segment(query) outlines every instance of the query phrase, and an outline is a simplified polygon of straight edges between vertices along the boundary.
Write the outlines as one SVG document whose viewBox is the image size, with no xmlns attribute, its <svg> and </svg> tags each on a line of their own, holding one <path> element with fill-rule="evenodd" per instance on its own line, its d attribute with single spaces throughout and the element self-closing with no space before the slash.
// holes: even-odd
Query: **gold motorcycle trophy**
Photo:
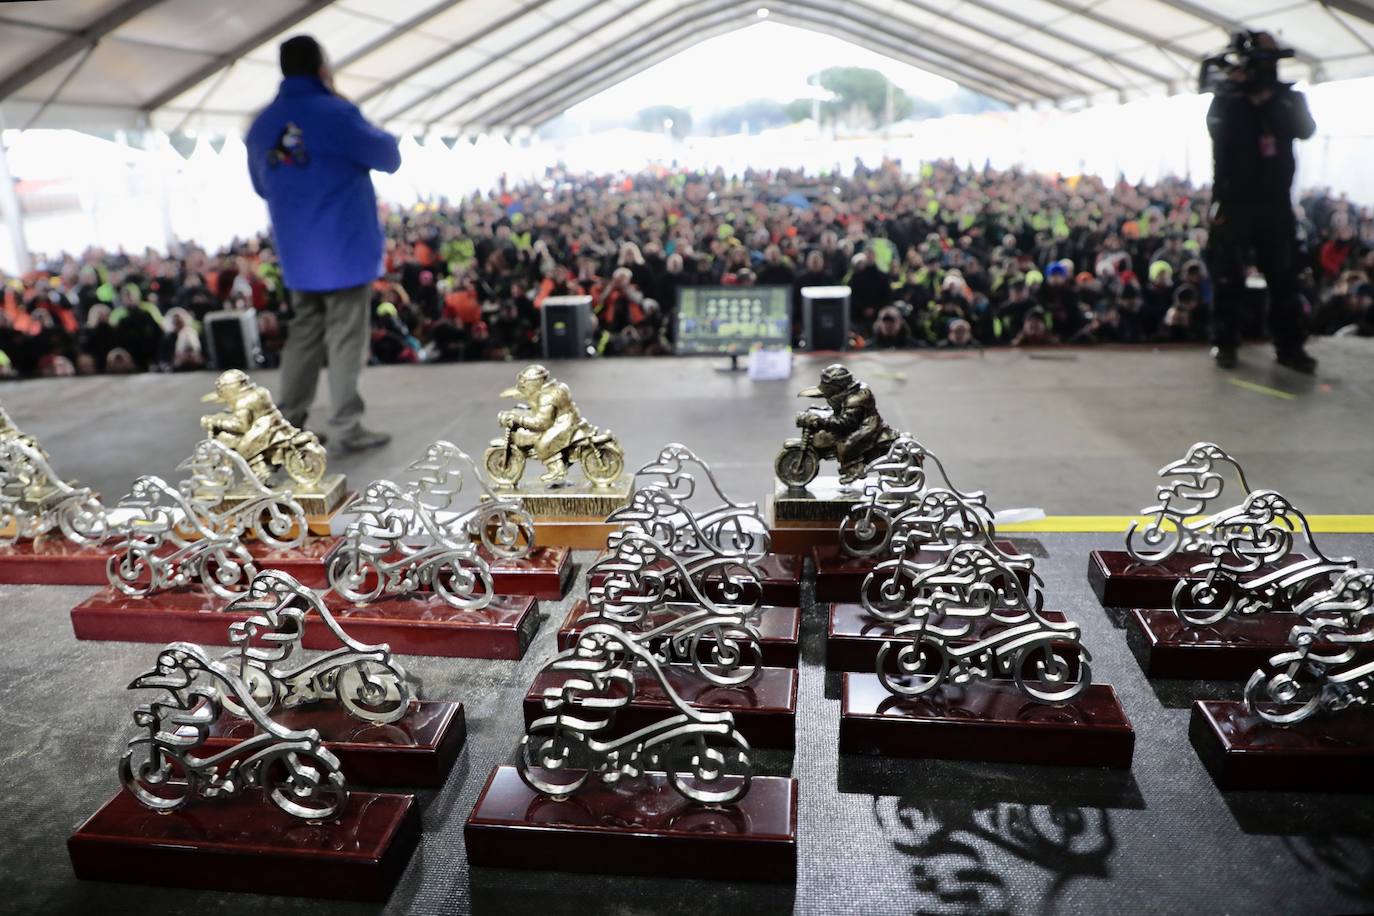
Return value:
<svg viewBox="0 0 1374 916">
<path fill-rule="evenodd" d="M 802 434 L 785 442 L 774 462 L 778 485 L 772 501 L 773 518 L 779 528 L 824 528 L 824 533 L 816 535 L 833 542 L 836 525 L 863 496 L 868 464 L 884 455 L 900 433 L 888 425 L 880 415 L 872 390 L 841 364 L 832 364 L 822 371 L 818 385 L 800 391 L 798 397 L 823 399 L 825 404 L 798 413 L 795 420 Z M 821 461 L 833 460 L 839 464 L 837 476 L 820 475 Z"/>
<path fill-rule="evenodd" d="M 516 386 L 503 391 L 500 396 L 519 399 L 522 403 L 514 409 L 499 412 L 497 419 L 504 436 L 491 441 L 482 461 L 498 498 L 518 498 L 536 520 L 603 527 L 606 516 L 628 503 L 632 480 L 624 471 L 624 453 L 614 434 L 591 425 L 580 413 L 566 384 L 552 378 L 544 366 L 530 365 L 520 372 Z M 521 483 L 530 458 L 538 459 L 544 469 L 537 482 Z M 603 546 L 603 532 L 593 535 L 585 545 L 568 543 L 564 546 Z M 544 536 L 549 527 L 541 523 L 540 543 L 560 543 L 562 539 L 549 541 Z"/>
<path fill-rule="evenodd" d="M 253 382 L 244 372 L 235 369 L 222 372 L 215 381 L 215 390 L 202 398 L 203 402 L 220 404 L 223 410 L 201 417 L 201 425 L 208 436 L 241 456 L 261 483 L 271 489 L 290 488 L 312 523 L 312 529 L 335 512 L 344 501 L 347 492 L 343 474 L 328 474 L 325 448 L 314 433 L 298 429 L 281 414 L 267 389 Z M 228 506 L 257 494 L 230 492 L 223 497 Z"/>
</svg>

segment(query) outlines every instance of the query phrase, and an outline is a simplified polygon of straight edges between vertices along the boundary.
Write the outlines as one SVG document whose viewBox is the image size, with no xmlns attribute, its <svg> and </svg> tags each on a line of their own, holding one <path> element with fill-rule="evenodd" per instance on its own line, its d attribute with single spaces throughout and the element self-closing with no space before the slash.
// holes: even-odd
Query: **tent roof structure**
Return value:
<svg viewBox="0 0 1374 916">
<path fill-rule="evenodd" d="M 227 129 L 240 128 L 274 94 L 279 77 L 275 46 L 287 33 L 313 33 L 334 58 L 339 92 L 359 103 L 370 118 L 396 131 L 453 133 L 538 127 L 574 105 L 702 41 L 767 20 L 828 34 L 955 81 L 966 88 L 1011 105 L 1075 105 L 1192 90 L 1200 59 L 1242 28 L 1267 28 L 1299 52 L 1283 71 L 1286 78 L 1313 82 L 1374 75 L 1374 0 L 241 0 L 217 4 L 198 0 L 23 0 L 0 5 L 0 111 L 6 127 Z"/>
</svg>

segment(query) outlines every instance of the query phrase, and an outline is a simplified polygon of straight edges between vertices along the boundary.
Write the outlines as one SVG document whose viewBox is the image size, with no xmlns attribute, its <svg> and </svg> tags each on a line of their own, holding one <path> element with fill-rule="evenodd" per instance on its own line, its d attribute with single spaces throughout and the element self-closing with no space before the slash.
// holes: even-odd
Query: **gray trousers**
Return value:
<svg viewBox="0 0 1374 916">
<path fill-rule="evenodd" d="M 360 429 L 365 406 L 358 390 L 358 379 L 368 355 L 370 336 L 370 284 L 328 292 L 289 291 L 294 315 L 290 322 L 282 356 L 282 369 L 278 405 L 286 420 L 302 428 L 315 398 L 320 373 L 327 352 L 331 413 L 329 420 L 330 431 L 337 441 L 345 440 Z"/>
</svg>

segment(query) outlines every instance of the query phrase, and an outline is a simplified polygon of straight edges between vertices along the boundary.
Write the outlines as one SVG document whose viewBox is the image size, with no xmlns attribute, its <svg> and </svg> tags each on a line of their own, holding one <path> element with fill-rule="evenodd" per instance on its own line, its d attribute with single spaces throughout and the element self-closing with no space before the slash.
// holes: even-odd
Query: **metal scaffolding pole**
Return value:
<svg viewBox="0 0 1374 916">
<path fill-rule="evenodd" d="M 20 275 L 30 270 L 31 262 L 23 227 L 23 219 L 14 179 L 9 168 L 7 149 L 3 141 L 5 126 L 3 114 L 0 114 L 0 209 L 3 213 L 10 241 L 12 262 Z"/>
</svg>

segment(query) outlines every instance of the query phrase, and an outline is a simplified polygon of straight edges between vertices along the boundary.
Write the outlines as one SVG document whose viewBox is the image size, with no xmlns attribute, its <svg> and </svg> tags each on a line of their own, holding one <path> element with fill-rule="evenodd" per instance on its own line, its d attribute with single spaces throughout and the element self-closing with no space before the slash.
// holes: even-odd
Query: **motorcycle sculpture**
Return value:
<svg viewBox="0 0 1374 916">
<path fill-rule="evenodd" d="M 160 812 L 176 811 L 195 799 L 227 800 L 260 788 L 267 799 L 288 815 L 307 820 L 326 820 L 341 811 L 348 801 L 348 790 L 337 758 L 322 745 L 320 734 L 315 729 L 293 730 L 276 723 L 251 699 L 249 687 L 232 672 L 211 661 L 200 647 L 179 641 L 160 650 L 155 668 L 132 681 L 128 688 L 165 690 L 165 696 L 133 711 L 134 722 L 146 732 L 131 739 L 119 765 L 120 781 L 141 804 Z M 228 699 L 255 725 L 255 734 L 222 751 L 206 755 L 199 753 Z"/>
<path fill-rule="evenodd" d="M 300 547 L 308 534 L 307 517 L 289 489 L 274 490 L 266 487 L 237 452 L 212 439 L 204 439 L 177 469 L 191 471 L 191 477 L 181 482 L 179 488 L 184 498 L 188 521 L 182 526 L 185 538 L 193 540 L 199 530 L 210 530 L 222 536 L 239 538 L 247 531 L 270 548 L 279 550 Z M 238 499 L 225 501 L 231 493 Z"/>
<path fill-rule="evenodd" d="M 505 559 L 527 558 L 535 547 L 534 519 L 518 500 L 501 497 L 490 489 L 481 478 L 471 457 L 448 440 L 438 440 L 430 445 L 423 456 L 408 467 L 420 474 L 411 489 L 455 540 L 476 539 L 493 555 Z M 462 469 L 454 465 L 460 461 L 468 465 L 484 494 L 475 507 L 441 519 L 440 514 L 449 512 L 463 485 Z"/>
<path fill-rule="evenodd" d="M 772 548 L 768 527 L 756 502 L 741 503 L 731 500 L 723 491 L 708 464 L 684 445 L 672 443 L 662 449 L 656 459 L 635 472 L 636 491 L 632 495 L 630 504 L 609 516 L 607 520 L 635 526 L 646 532 L 671 552 L 678 555 L 704 553 L 735 556 L 754 561 L 763 559 Z M 698 465 L 721 504 L 704 510 L 693 509 L 691 502 L 697 491 L 696 477 L 685 465 Z"/>
<path fill-rule="evenodd" d="M 1374 692 L 1374 660 L 1367 654 L 1374 641 L 1374 569 L 1358 568 L 1345 571 L 1330 589 L 1309 597 L 1295 609 L 1300 623 L 1291 630 L 1289 640 L 1292 648 L 1269 659 L 1270 674 L 1261 668 L 1252 675 L 1244 690 L 1247 710 L 1274 724 L 1288 726 L 1320 714 L 1333 714 L 1352 706 L 1368 705 Z"/>
<path fill-rule="evenodd" d="M 1143 530 L 1134 520 L 1126 532 L 1126 549 L 1133 559 L 1141 563 L 1154 564 L 1164 562 L 1176 553 L 1204 553 L 1217 540 L 1214 531 L 1217 516 L 1192 521 L 1188 520 L 1205 512 L 1208 505 L 1220 496 L 1225 486 L 1225 477 L 1218 470 L 1219 465 L 1228 466 L 1234 471 L 1244 495 L 1252 492 L 1243 469 L 1237 461 L 1217 445 L 1205 441 L 1193 445 L 1184 457 L 1161 468 L 1157 476 L 1176 478 L 1156 488 L 1156 505 L 1143 508 L 1140 514 L 1154 516 Z"/>
<path fill-rule="evenodd" d="M 361 500 L 352 506 L 356 516 L 343 537 L 325 558 L 328 580 L 332 589 L 348 600 L 362 605 L 383 596 L 404 595 L 427 588 L 450 606 L 464 611 L 486 608 L 494 597 L 490 569 L 466 534 L 458 538 L 436 520 L 434 512 L 413 492 L 404 492 L 393 482 L 382 480 L 369 483 Z"/>
<path fill-rule="evenodd" d="M 405 717 L 413 695 L 405 671 L 393 657 L 387 644 L 366 645 L 350 638 L 314 591 L 303 586 L 285 572 L 267 570 L 255 576 L 249 591 L 225 609 L 231 614 L 248 613 L 248 618 L 229 625 L 229 639 L 235 649 L 221 657 L 222 666 L 236 673 L 261 711 L 269 715 L 276 706 L 289 709 L 334 699 L 353 717 L 372 723 L 387 724 Z M 328 652 L 304 659 L 300 658 L 306 618 L 310 613 L 321 619 L 339 645 Z M 225 708 L 242 717 L 246 713 L 234 698 L 224 697 Z"/>
<path fill-rule="evenodd" d="M 550 487 L 566 484 L 569 468 L 580 463 L 588 480 L 595 486 L 608 486 L 620 478 L 624 468 L 624 455 L 619 443 L 610 431 L 598 430 L 581 416 L 567 386 L 551 378 L 545 367 L 533 365 L 521 372 L 515 387 L 503 391 L 500 396 L 523 399 L 524 403 L 514 410 L 499 412 L 497 421 L 504 429 L 504 437 L 492 441 L 484 456 L 484 465 L 492 480 L 505 487 L 517 487 L 523 475 L 527 459 L 533 457 L 542 462 L 546 469 L 540 480 Z"/>
<path fill-rule="evenodd" d="M 35 440 L 15 430 L 13 436 L 0 439 L 0 546 L 10 546 L 19 540 L 33 540 L 57 529 L 66 540 L 76 544 L 95 544 L 107 537 L 109 526 L 106 509 L 89 488 L 73 486 L 59 478 L 50 466 L 47 456 Z M 11 426 L 7 417 L 1 409 L 2 422 Z"/>
<path fill-rule="evenodd" d="M 155 592 L 201 583 L 220 598 L 233 599 L 243 592 L 257 571 L 253 559 L 241 543 L 237 529 L 226 534 L 211 529 L 184 493 L 152 475 L 138 478 L 118 507 L 131 513 L 115 532 L 122 541 L 107 562 L 107 576 L 111 586 L 129 597 L 144 597 Z"/>
<path fill-rule="evenodd" d="M 839 482 L 845 486 L 862 477 L 868 464 L 884 455 L 898 435 L 880 416 L 872 393 L 866 384 L 854 379 L 847 368 L 835 363 L 822 371 L 819 385 L 799 392 L 798 397 L 825 398 L 829 408 L 828 414 L 818 407 L 797 414 L 796 423 L 803 431 L 801 437 L 787 439 L 775 460 L 775 472 L 778 479 L 790 488 L 803 488 L 818 475 L 821 460 L 839 461 Z"/>
<path fill-rule="evenodd" d="M 541 698 L 543 715 L 531 722 L 521 741 L 518 769 L 525 782 L 534 790 L 557 799 L 568 798 L 593 777 L 609 785 L 650 772 L 664 772 L 669 784 L 685 798 L 699 803 L 723 805 L 735 802 L 748 792 L 752 775 L 751 747 L 735 728 L 732 713 L 696 710 L 671 687 L 658 659 L 642 642 L 611 623 L 596 623 L 582 631 L 573 647 L 555 657 L 545 670 L 561 675 L 562 683 L 545 689 Z M 672 708 L 672 714 L 622 737 L 601 737 L 611 733 L 616 712 L 634 701 L 637 668 L 649 674 Z"/>
<path fill-rule="evenodd" d="M 315 434 L 295 428 L 279 411 L 267 390 L 254 383 L 241 370 L 227 370 L 217 378 L 214 392 L 203 397 L 201 401 L 221 403 L 227 409 L 201 418 L 201 425 L 209 436 L 242 456 L 254 474 L 267 485 L 278 470 L 282 470 L 301 487 L 312 487 L 320 483 L 327 469 L 326 453 Z"/>
</svg>

